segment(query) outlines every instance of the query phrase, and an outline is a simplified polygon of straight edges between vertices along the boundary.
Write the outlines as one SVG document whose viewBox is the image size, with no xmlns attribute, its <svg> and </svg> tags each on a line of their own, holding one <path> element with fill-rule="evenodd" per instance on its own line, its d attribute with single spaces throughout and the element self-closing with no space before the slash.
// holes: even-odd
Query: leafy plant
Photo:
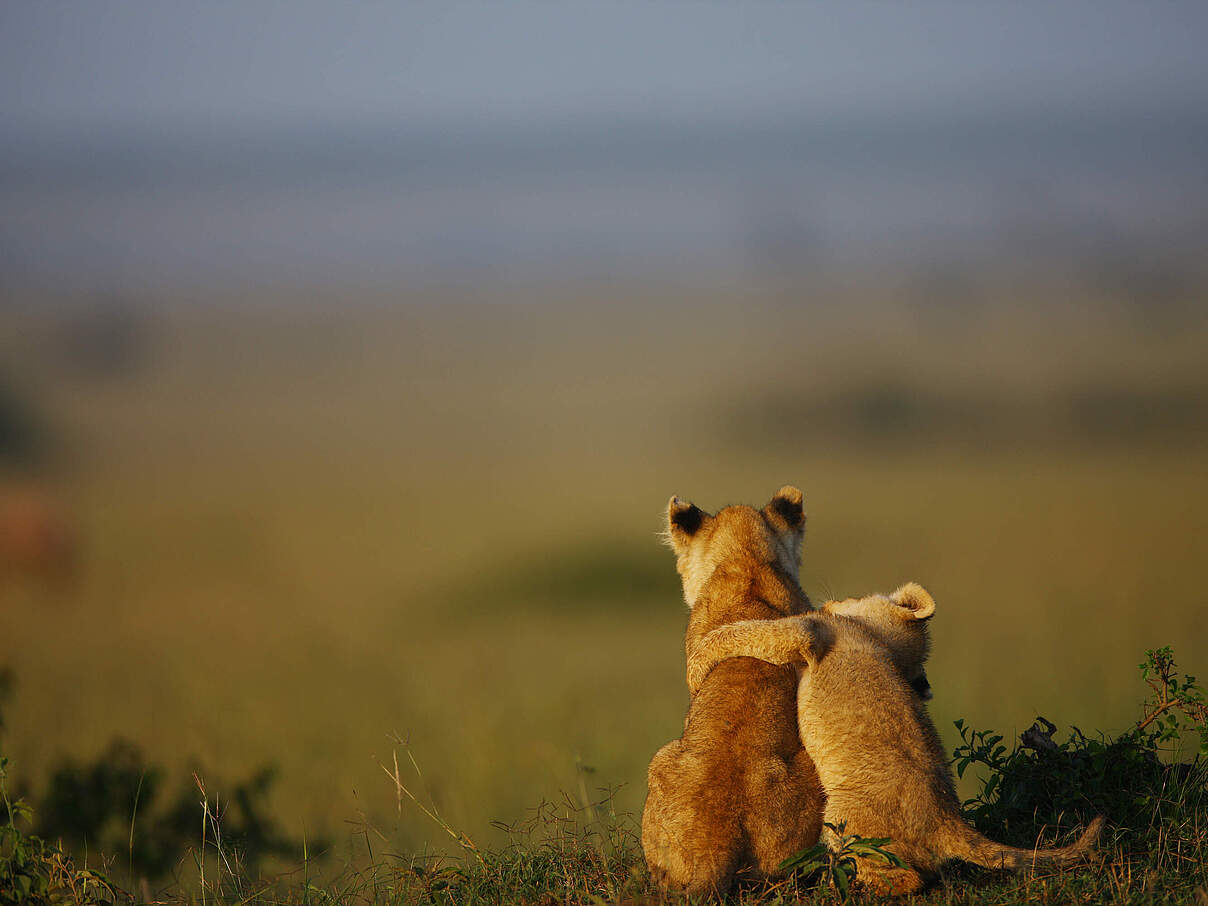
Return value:
<svg viewBox="0 0 1208 906">
<path fill-rule="evenodd" d="M 852 881 L 856 878 L 858 870 L 858 859 L 879 859 L 899 868 L 907 867 L 900 857 L 886 848 L 892 841 L 888 838 L 865 838 L 855 834 L 845 834 L 846 823 L 833 824 L 827 821 L 825 827 L 830 829 L 835 838 L 830 845 L 821 842 L 786 859 L 780 866 L 781 870 L 807 875 L 821 872 L 822 876 L 839 891 L 841 898 L 846 899 L 849 895 Z"/>
<path fill-rule="evenodd" d="M 1154 692 L 1153 697 L 1145 703 L 1143 715 L 1132 733 L 1135 738 L 1155 746 L 1159 743 L 1171 743 L 1177 746 L 1184 732 L 1191 731 L 1199 734 L 1199 756 L 1208 756 L 1208 703 L 1194 676 L 1174 674 L 1175 663 L 1171 646 L 1166 646 L 1159 649 L 1146 651 L 1146 661 L 1138 665 L 1143 678 Z"/>
<path fill-rule="evenodd" d="M 0 754 L 0 803 L 3 807 L 0 817 L 0 906 L 50 906 L 60 904 L 101 903 L 116 904 L 123 896 L 122 892 L 96 871 L 77 868 L 59 844 L 52 845 L 39 837 L 25 833 L 18 827 L 18 822 L 28 822 L 33 811 L 23 799 L 10 800 L 7 787 L 7 758 Z"/>
<path fill-rule="evenodd" d="M 970 767 L 982 768 L 981 790 L 964 804 L 966 816 L 984 833 L 1007 842 L 1031 846 L 1042 832 L 1088 820 L 1100 812 L 1125 833 L 1143 834 L 1180 807 L 1183 798 L 1171 793 L 1179 785 L 1204 783 L 1204 763 L 1172 764 L 1159 757 L 1170 752 L 1185 732 L 1197 733 L 1202 754 L 1208 750 L 1208 707 L 1194 677 L 1177 675 L 1170 647 L 1149 651 L 1139 670 L 1154 693 L 1143 705 L 1143 715 L 1134 727 L 1114 739 L 1102 734 L 1090 738 L 1075 726 L 1065 741 L 1054 740 L 1056 725 L 1040 716 L 1009 753 L 1000 734 L 973 728 L 961 720 L 954 722 L 962 740 L 953 753 L 956 772 L 962 777 Z"/>
</svg>

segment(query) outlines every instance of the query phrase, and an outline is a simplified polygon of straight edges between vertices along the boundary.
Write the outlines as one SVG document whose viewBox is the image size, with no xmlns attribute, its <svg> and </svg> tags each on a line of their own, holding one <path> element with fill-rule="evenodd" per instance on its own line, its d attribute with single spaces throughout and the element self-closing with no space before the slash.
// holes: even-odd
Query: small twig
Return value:
<svg viewBox="0 0 1208 906">
<path fill-rule="evenodd" d="M 1139 722 L 1136 729 L 1139 731 L 1144 729 L 1151 724 L 1162 714 L 1179 704 L 1177 701 L 1166 700 L 1162 702 L 1150 713 Z"/>
</svg>

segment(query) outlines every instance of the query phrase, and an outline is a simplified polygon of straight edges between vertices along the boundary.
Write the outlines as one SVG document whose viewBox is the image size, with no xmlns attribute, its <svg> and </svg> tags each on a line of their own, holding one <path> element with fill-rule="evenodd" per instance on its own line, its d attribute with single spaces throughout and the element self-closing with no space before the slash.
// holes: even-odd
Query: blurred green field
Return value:
<svg viewBox="0 0 1208 906">
<path fill-rule="evenodd" d="M 619 785 L 618 807 L 641 810 L 645 766 L 658 745 L 678 735 L 686 703 L 681 635 L 686 619 L 670 555 L 656 539 L 667 497 L 678 493 L 706 507 L 764 500 L 784 482 L 802 487 L 809 515 L 802 583 L 817 601 L 922 581 L 936 596 L 933 712 L 951 744 L 953 718 L 1010 731 L 1025 729 L 1038 714 L 1088 730 L 1123 730 L 1145 692 L 1134 671 L 1145 649 L 1170 643 L 1188 673 L 1208 671 L 1208 601 L 1199 571 L 1208 553 L 1208 319 L 1197 306 L 1174 328 L 1148 329 L 1136 313 L 1049 283 L 1004 288 L 957 318 L 918 308 L 887 286 L 833 287 L 826 304 L 788 304 L 781 294 L 565 288 L 530 300 L 448 292 L 338 299 L 178 300 L 135 309 L 137 328 L 121 367 L 81 366 L 70 342 L 89 313 L 77 302 L 11 304 L 0 313 L 6 376 L 42 414 L 55 444 L 47 475 L 79 527 L 84 562 L 75 586 L 59 590 L 11 578 L 0 591 L 0 655 L 19 680 L 3 741 L 18 774 L 37 779 L 62 755 L 95 756 L 115 734 L 136 741 L 153 760 L 182 769 L 195 760 L 228 779 L 269 761 L 282 769 L 273 804 L 288 831 L 348 838 L 346 822 L 372 821 L 398 849 L 444 848 L 443 832 L 405 803 L 376 764 L 405 738 L 424 775 L 416 784 L 456 829 L 485 844 L 544 800 Z"/>
</svg>

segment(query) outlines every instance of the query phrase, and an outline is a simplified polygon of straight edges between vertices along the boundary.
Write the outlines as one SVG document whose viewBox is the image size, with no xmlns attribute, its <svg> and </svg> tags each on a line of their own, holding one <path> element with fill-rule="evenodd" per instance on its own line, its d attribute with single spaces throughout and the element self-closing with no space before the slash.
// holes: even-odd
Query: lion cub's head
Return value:
<svg viewBox="0 0 1208 906">
<path fill-rule="evenodd" d="M 876 594 L 867 597 L 825 602 L 820 609 L 823 613 L 852 618 L 889 651 L 898 670 L 922 699 L 931 699 L 931 689 L 924 668 L 930 646 L 928 622 L 935 611 L 935 603 L 931 595 L 920 585 L 911 581 L 888 595 Z"/>
<path fill-rule="evenodd" d="M 745 505 L 727 506 L 713 516 L 691 503 L 674 496 L 669 501 L 667 538 L 676 555 L 678 571 L 683 583 L 684 597 L 690 609 L 694 606 L 706 582 L 723 563 L 757 563 L 776 566 L 797 582 L 798 578 L 805 522 L 802 492 L 795 487 L 785 486 L 776 492 L 768 504 L 759 510 Z"/>
</svg>

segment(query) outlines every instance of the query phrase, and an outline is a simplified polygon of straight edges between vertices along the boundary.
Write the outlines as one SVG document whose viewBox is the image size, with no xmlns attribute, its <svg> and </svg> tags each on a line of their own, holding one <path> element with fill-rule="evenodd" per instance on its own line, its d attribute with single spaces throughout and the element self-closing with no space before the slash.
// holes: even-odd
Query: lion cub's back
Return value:
<svg viewBox="0 0 1208 906">
<path fill-rule="evenodd" d="M 795 808 L 801 810 L 803 797 L 819 785 L 817 777 L 803 750 L 792 715 L 796 709 L 797 681 L 795 669 L 745 657 L 729 659 L 713 670 L 693 700 L 683 738 L 686 749 L 700 755 L 700 788 L 715 797 L 724 788 L 727 809 L 736 809 L 748 825 L 752 820 L 763 823 L 785 820 L 779 814 L 785 801 L 796 800 Z M 789 796 L 785 785 L 802 788 Z M 750 833 L 763 833 L 761 828 L 747 828 Z"/>
<path fill-rule="evenodd" d="M 710 780 L 719 778 L 726 793 L 716 801 L 720 813 L 704 818 L 705 826 L 722 826 L 727 820 L 739 822 L 746 842 L 748 860 L 764 875 L 774 877 L 782 860 L 819 840 L 825 799 L 815 766 L 802 746 L 795 719 L 798 682 L 795 668 L 740 656 L 717 665 L 694 698 L 692 712 L 700 704 L 704 706 L 695 722 L 691 713 L 684 739 L 700 740 L 700 751 L 710 753 L 703 758 L 702 794 L 713 798 L 719 789 Z M 725 806 L 734 810 L 730 817 L 720 812 Z"/>
<path fill-rule="evenodd" d="M 693 699 L 688 717 L 685 739 L 717 750 L 760 755 L 773 751 L 791 753 L 800 747 L 797 726 L 785 718 L 796 710 L 797 674 L 792 667 L 772 664 L 751 657 L 739 657 L 720 662 L 710 673 Z"/>
</svg>

